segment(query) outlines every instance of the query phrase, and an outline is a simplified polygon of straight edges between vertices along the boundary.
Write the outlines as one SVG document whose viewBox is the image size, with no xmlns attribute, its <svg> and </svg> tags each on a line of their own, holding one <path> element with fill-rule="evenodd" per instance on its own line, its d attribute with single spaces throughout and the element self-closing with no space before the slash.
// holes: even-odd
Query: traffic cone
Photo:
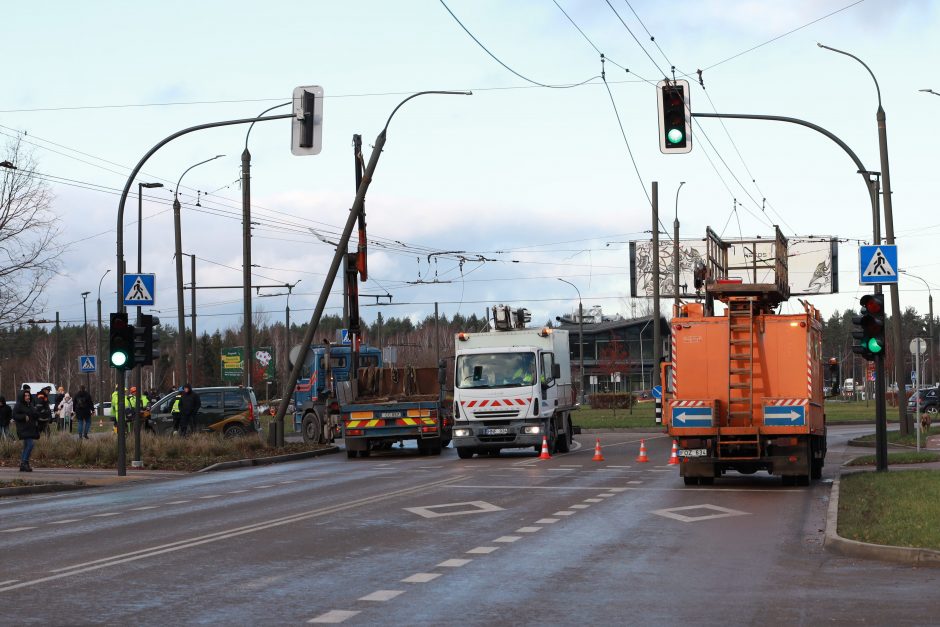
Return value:
<svg viewBox="0 0 940 627">
<path fill-rule="evenodd" d="M 671 455 L 668 462 L 668 465 L 679 465 L 679 459 L 677 453 L 678 448 L 677 446 L 677 442 L 673 439 Z"/>
<path fill-rule="evenodd" d="M 596 442 L 594 456 L 591 461 L 600 462 L 605 461 L 601 451 L 601 445 L 599 439 L 600 438 L 596 438 Z"/>
<path fill-rule="evenodd" d="M 552 459 L 548 449 L 547 437 L 543 434 L 543 439 L 541 451 L 539 459 Z"/>
<path fill-rule="evenodd" d="M 642 463 L 649 462 L 645 445 L 645 440 L 641 439 L 640 449 L 639 456 L 636 458 L 636 462 Z"/>
<path fill-rule="evenodd" d="M 103 420 L 101 419 L 99 419 L 99 428 L 103 428 Z"/>
</svg>

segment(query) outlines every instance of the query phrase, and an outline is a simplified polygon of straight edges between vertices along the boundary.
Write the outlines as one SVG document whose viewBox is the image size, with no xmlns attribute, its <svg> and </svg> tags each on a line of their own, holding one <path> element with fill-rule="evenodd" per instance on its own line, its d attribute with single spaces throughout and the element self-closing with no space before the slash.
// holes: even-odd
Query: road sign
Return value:
<svg viewBox="0 0 940 627">
<path fill-rule="evenodd" d="M 868 379 L 870 382 L 874 382 L 876 379 L 875 372 L 870 372 L 868 375 Z"/>
<path fill-rule="evenodd" d="M 859 284 L 896 284 L 898 280 L 898 272 L 897 245 L 881 245 L 859 246 Z"/>
<path fill-rule="evenodd" d="M 805 425 L 805 421 L 806 407 L 802 405 L 794 405 L 792 406 L 764 406 L 764 422 L 765 426 L 801 426 Z"/>
<path fill-rule="evenodd" d="M 922 355 L 926 352 L 927 348 L 927 344 L 925 339 L 921 338 L 915 338 L 911 340 L 909 345 L 910 351 L 913 356 L 918 354 Z"/>
<path fill-rule="evenodd" d="M 351 345 L 351 337 L 348 329 L 344 328 L 345 329 L 341 329 L 341 344 L 346 345 Z"/>
<path fill-rule="evenodd" d="M 917 371 L 915 370 L 914 369 L 911 373 L 911 381 L 912 383 L 916 383 L 917 379 Z"/>
<path fill-rule="evenodd" d="M 155 274 L 125 274 L 123 277 L 123 300 L 125 306 L 153 306 L 155 303 Z"/>
<path fill-rule="evenodd" d="M 653 397 L 659 399 L 663 398 L 662 397 L 662 386 L 658 385 L 652 388 L 651 392 Z"/>
<path fill-rule="evenodd" d="M 673 407 L 672 420 L 672 426 L 680 428 L 711 427 L 713 420 L 713 411 L 711 407 Z"/>
<path fill-rule="evenodd" d="M 95 373 L 97 369 L 96 366 L 96 355 L 80 355 L 79 358 L 79 368 L 81 373 Z"/>
</svg>

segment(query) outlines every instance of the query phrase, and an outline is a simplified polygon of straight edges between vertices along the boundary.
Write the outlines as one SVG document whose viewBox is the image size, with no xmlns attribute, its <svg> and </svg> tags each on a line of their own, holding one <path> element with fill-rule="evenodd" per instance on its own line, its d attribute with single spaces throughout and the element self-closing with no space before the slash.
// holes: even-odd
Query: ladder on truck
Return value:
<svg viewBox="0 0 940 627">
<path fill-rule="evenodd" d="M 752 426 L 752 421 L 754 390 L 754 349 L 755 335 L 754 322 L 755 310 L 758 306 L 758 298 L 754 296 L 739 296 L 727 298 L 729 325 L 729 369 L 727 427 Z M 718 445 L 718 457 L 728 459 L 752 459 L 760 456 L 760 446 L 758 434 L 723 436 L 719 432 Z"/>
</svg>

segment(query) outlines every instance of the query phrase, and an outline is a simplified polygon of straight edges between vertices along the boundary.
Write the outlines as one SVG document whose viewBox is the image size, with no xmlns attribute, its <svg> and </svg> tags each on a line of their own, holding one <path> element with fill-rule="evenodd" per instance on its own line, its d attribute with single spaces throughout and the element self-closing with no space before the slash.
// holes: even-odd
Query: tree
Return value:
<svg viewBox="0 0 940 627">
<path fill-rule="evenodd" d="M 53 197 L 48 185 L 36 169 L 36 163 L 30 151 L 24 147 L 20 136 L 7 143 L 0 161 L 0 262 L 0 325 L 15 323 L 28 318 L 41 308 L 43 293 L 48 280 L 57 272 L 63 247 L 53 244 L 58 234 L 54 215 L 50 208 Z"/>
</svg>

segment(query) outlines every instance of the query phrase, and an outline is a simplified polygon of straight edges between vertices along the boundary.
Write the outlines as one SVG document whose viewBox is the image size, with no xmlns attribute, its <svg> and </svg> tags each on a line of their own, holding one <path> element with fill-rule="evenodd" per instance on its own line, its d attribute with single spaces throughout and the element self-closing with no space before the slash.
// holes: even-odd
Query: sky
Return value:
<svg viewBox="0 0 940 627">
<path fill-rule="evenodd" d="M 482 313 L 495 303 L 525 306 L 538 323 L 577 310 L 578 291 L 585 307 L 601 306 L 605 314 L 642 315 L 649 302 L 630 297 L 628 242 L 651 237 L 649 191 L 653 180 L 659 184 L 661 220 L 671 230 L 678 184 L 681 237 L 701 238 L 708 226 L 727 237 L 772 236 L 774 223 L 788 236 L 827 235 L 840 237 L 840 294 L 811 298 L 824 315 L 853 306 L 866 289 L 858 286 L 857 246 L 872 239 L 869 197 L 855 166 L 835 144 L 809 129 L 772 122 L 699 120 L 693 127 L 691 153 L 665 156 L 658 149 L 655 82 L 672 73 L 692 75 L 691 111 L 782 115 L 809 120 L 842 137 L 869 170 L 879 170 L 874 83 L 856 60 L 816 47 L 818 42 L 850 52 L 866 62 L 880 83 L 887 124 L 899 266 L 940 289 L 935 177 L 938 97 L 920 89 L 940 90 L 939 4 L 928 0 L 695 0 L 668 2 L 645 0 L 444 0 L 479 44 L 464 31 L 440 0 L 126 2 L 54 0 L 48 3 L 8 3 L 3 7 L 4 89 L 0 91 L 0 142 L 22 134 L 51 187 L 63 251 L 61 272 L 47 284 L 43 316 L 81 323 L 83 290 L 96 297 L 100 279 L 104 313 L 116 309 L 115 250 L 118 197 L 134 165 L 162 138 L 194 124 L 251 117 L 288 100 L 297 85 L 324 87 L 323 150 L 317 156 L 292 156 L 289 120 L 258 123 L 250 133 L 254 285 L 296 283 L 290 303 L 292 322 L 311 316 L 355 192 L 351 137 L 362 133 L 366 159 L 391 110 L 408 95 L 422 90 L 472 90 L 473 96 L 425 95 L 406 104 L 395 116 L 367 198 L 369 278 L 359 292 L 392 296 L 361 299 L 367 323 L 377 315 L 424 319 L 438 302 L 442 315 Z M 166 145 L 148 160 L 136 182 L 163 182 L 144 196 L 142 270 L 157 274 L 156 314 L 175 327 L 176 312 L 172 201 L 178 178 L 189 166 L 219 154 L 226 155 L 191 170 L 180 185 L 184 253 L 196 254 L 198 286 L 242 285 L 240 158 L 247 126 L 193 132 Z M 242 322 L 241 290 L 198 290 L 198 330 L 234 328 Z M 262 288 L 252 306 L 270 324 L 284 318 L 284 289 Z M 128 269 L 136 269 L 137 192 L 128 199 L 124 226 Z M 922 281 L 901 276 L 901 305 L 927 312 L 927 289 Z M 327 302 L 327 314 L 342 313 L 339 281 Z"/>
</svg>

